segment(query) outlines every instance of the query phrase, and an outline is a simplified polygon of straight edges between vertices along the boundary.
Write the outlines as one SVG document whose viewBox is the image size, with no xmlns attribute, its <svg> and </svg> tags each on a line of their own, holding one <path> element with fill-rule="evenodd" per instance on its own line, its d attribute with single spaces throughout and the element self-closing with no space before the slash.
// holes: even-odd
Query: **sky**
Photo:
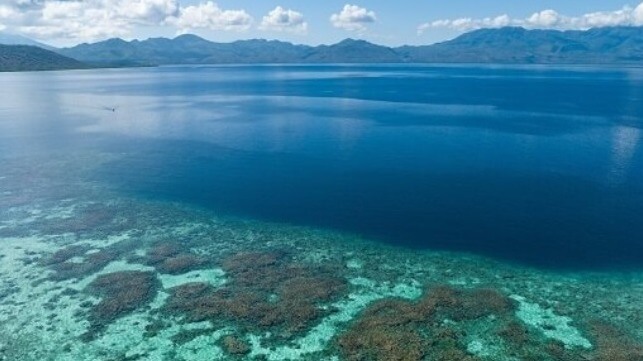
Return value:
<svg viewBox="0 0 643 361">
<path fill-rule="evenodd" d="M 127 40 L 154 37 L 174 37 L 181 34 L 192 33 L 213 41 L 226 42 L 242 39 L 260 38 L 275 39 L 311 45 L 335 43 L 345 38 L 359 38 L 388 46 L 430 44 L 451 39 L 462 33 L 476 29 L 509 26 L 544 29 L 577 30 L 614 25 L 643 26 L 643 2 L 622 0 L 503 0 L 395 0 L 364 0 L 358 1 L 312 0 L 23 0 L 0 0 L 0 31 L 22 35 L 56 46 L 69 46 L 84 42 L 93 42 L 115 37 L 120 37 Z"/>
</svg>

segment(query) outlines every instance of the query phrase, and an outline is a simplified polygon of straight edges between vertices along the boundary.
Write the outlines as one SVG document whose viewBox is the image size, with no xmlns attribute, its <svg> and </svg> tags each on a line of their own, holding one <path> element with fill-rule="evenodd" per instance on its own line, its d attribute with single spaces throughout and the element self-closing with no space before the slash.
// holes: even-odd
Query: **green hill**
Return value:
<svg viewBox="0 0 643 361">
<path fill-rule="evenodd" d="M 69 58 L 48 50 L 33 46 L 19 45 L 0 45 L 0 72 L 21 71 L 65 70 L 66 69 L 78 69 L 87 68 L 87 65 L 79 61 Z"/>
</svg>

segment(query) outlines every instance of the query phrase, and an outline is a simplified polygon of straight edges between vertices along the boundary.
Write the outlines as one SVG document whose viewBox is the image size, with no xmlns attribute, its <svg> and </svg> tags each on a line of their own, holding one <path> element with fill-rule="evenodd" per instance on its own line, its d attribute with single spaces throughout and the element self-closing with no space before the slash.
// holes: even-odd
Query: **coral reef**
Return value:
<svg viewBox="0 0 643 361">
<path fill-rule="evenodd" d="M 74 245 L 58 251 L 43 260 L 42 264 L 54 271 L 50 277 L 53 280 L 65 280 L 75 278 L 82 278 L 95 273 L 102 269 L 111 262 L 118 259 L 135 248 L 135 243 L 128 241 L 122 241 L 98 250 L 94 252 L 89 252 L 89 247 L 82 245 Z M 74 258 L 79 258 L 79 261 L 73 262 Z"/>
<path fill-rule="evenodd" d="M 248 343 L 239 338 L 235 336 L 230 335 L 225 337 L 221 340 L 221 342 L 224 350 L 228 353 L 232 355 L 244 355 L 250 353 L 250 347 Z"/>
<path fill-rule="evenodd" d="M 160 273 L 173 274 L 180 274 L 188 272 L 193 270 L 198 269 L 206 265 L 207 261 L 203 258 L 196 255 L 190 254 L 179 254 L 179 255 L 171 257 L 155 265 L 155 267 Z"/>
<path fill-rule="evenodd" d="M 412 304 L 404 300 L 391 299 L 378 302 L 367 308 L 356 323 L 344 334 L 338 340 L 338 344 L 346 360 L 421 360 L 428 348 L 428 344 L 414 328 L 417 323 L 425 319 L 425 315 Z"/>
<path fill-rule="evenodd" d="M 202 329 L 191 329 L 183 330 L 177 333 L 170 338 L 175 345 L 180 346 L 193 341 L 195 339 L 202 336 L 207 336 L 217 331 L 209 327 Z"/>
<path fill-rule="evenodd" d="M 399 299 L 387 299 L 374 303 L 366 309 L 347 331 L 337 338 L 336 343 L 342 355 L 348 360 L 421 360 L 444 361 L 451 360 L 474 361 L 476 357 L 467 353 L 463 333 L 456 328 L 449 327 L 443 322 L 450 320 L 460 322 L 471 321 L 490 315 L 501 317 L 511 313 L 514 307 L 513 302 L 507 297 L 493 289 L 460 290 L 445 286 L 435 286 L 421 299 L 415 303 Z"/>
<path fill-rule="evenodd" d="M 173 275 L 185 273 L 197 269 L 205 268 L 208 264 L 207 259 L 190 252 L 178 245 L 173 243 L 160 243 L 149 249 L 143 261 L 146 264 L 155 267 L 158 272 Z"/>
<path fill-rule="evenodd" d="M 523 347 L 528 343 L 529 339 L 529 331 L 525 325 L 517 321 L 509 321 L 503 328 L 498 331 L 498 336 L 505 340 L 510 344 L 517 347 Z"/>
<path fill-rule="evenodd" d="M 589 351 L 580 347 L 571 348 L 566 346 L 562 341 L 554 340 L 544 341 L 532 336 L 519 345 L 514 344 L 511 350 L 513 354 L 523 360 L 584 361 L 588 360 L 599 361 L 643 361 L 643 344 L 614 325 L 601 320 L 591 320 L 586 328 L 594 340 L 595 347 Z M 503 332 L 503 336 L 513 340 L 516 330 L 509 331 L 507 327 L 507 333 Z M 523 337 L 521 335 L 518 339 L 522 341 Z"/>
<path fill-rule="evenodd" d="M 155 296 L 160 283 L 153 272 L 131 271 L 117 272 L 105 274 L 98 277 L 88 286 L 86 291 L 94 295 L 101 297 L 101 301 L 94 305 L 89 312 L 89 317 L 90 327 L 87 333 L 86 337 L 90 339 L 103 330 L 110 323 L 118 318 L 134 311 L 150 302 Z"/>
<path fill-rule="evenodd" d="M 635 341 L 632 337 L 620 330 L 615 326 L 604 321 L 599 320 L 595 320 L 589 323 L 589 329 L 596 341 L 597 347 L 595 361 L 643 361 L 643 344 Z"/>
<path fill-rule="evenodd" d="M 258 291 L 272 291 L 278 285 L 285 280 L 290 278 L 302 270 L 287 264 L 286 258 L 289 256 L 285 251 L 268 251 L 266 252 L 238 253 L 223 260 L 222 267 L 228 274 L 234 275 L 234 282 L 240 287 L 244 287 L 251 288 Z M 288 267 L 290 272 L 285 272 Z"/>
<path fill-rule="evenodd" d="M 119 213 L 116 207 L 103 204 L 90 204 L 74 212 L 73 217 L 47 219 L 47 218 L 39 220 L 34 226 L 42 232 L 46 234 L 58 234 L 69 233 L 82 234 L 92 232 L 100 232 L 113 231 L 115 227 L 121 230 L 128 229 L 129 225 L 116 222 Z"/>
<path fill-rule="evenodd" d="M 346 292 L 346 282 L 320 267 L 308 268 L 290 261 L 285 252 L 259 252 L 236 254 L 223 260 L 223 268 L 230 280 L 223 288 L 216 288 L 204 283 L 189 283 L 170 289 L 171 293 L 165 309 L 169 312 L 182 314 L 190 322 L 209 320 L 224 325 L 234 324 L 244 331 L 269 331 L 281 337 L 289 337 L 305 329 L 326 313 L 318 305 L 337 298 Z"/>
<path fill-rule="evenodd" d="M 438 311 L 444 314 L 444 317 L 457 321 L 472 320 L 493 314 L 496 315 L 503 315 L 512 312 L 515 308 L 512 300 L 502 294 L 497 290 L 485 288 L 469 290 L 460 290 L 445 286 L 438 286 L 431 289 L 428 295 L 420 304 L 426 308 L 434 308 Z"/>
<path fill-rule="evenodd" d="M 85 255 L 91 248 L 89 245 L 85 244 L 79 245 L 72 245 L 68 247 L 59 250 L 49 256 L 44 258 L 41 262 L 43 265 L 48 266 L 60 264 L 68 261 L 75 257 L 81 257 Z"/>
</svg>

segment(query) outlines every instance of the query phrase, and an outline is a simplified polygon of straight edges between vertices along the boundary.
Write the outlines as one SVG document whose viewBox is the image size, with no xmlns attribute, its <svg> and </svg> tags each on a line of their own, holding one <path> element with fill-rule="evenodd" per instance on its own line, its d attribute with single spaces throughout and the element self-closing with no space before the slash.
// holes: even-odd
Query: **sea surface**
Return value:
<svg viewBox="0 0 643 361">
<path fill-rule="evenodd" d="M 581 66 L 290 65 L 286 66 L 189 66 L 0 74 L 0 265 L 0 321 L 9 326 L 0 333 L 0 360 L 75 360 L 90 355 L 97 360 L 295 360 L 393 360 L 496 360 L 622 360 L 643 360 L 643 69 Z"/>
</svg>

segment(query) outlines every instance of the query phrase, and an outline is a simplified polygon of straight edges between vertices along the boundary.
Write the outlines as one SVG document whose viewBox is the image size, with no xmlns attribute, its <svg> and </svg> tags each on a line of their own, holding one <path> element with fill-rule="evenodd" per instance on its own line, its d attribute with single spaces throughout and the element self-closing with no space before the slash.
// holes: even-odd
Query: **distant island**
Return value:
<svg viewBox="0 0 643 361">
<path fill-rule="evenodd" d="M 515 27 L 507 27 L 495 29 L 482 29 L 466 33 L 452 40 L 431 45 L 417 46 L 385 47 L 361 40 L 347 39 L 336 44 L 315 46 L 299 45 L 281 41 L 247 40 L 225 43 L 212 42 L 194 35 L 182 35 L 173 39 L 161 38 L 127 41 L 117 38 L 90 44 L 82 44 L 72 47 L 52 50 L 63 56 L 80 62 L 77 66 L 88 64 L 92 66 L 152 66 L 178 64 L 212 64 L 345 63 L 488 63 L 511 64 L 592 64 L 643 65 L 643 27 L 606 27 L 580 31 L 533 30 Z M 3 47 L 0 56 L 7 61 L 7 47 Z M 50 55 L 42 61 L 63 61 Z M 23 65 L 24 70 L 42 70 L 36 67 L 30 68 L 29 63 Z M 5 70 L 4 63 L 0 63 L 0 70 Z"/>
</svg>

